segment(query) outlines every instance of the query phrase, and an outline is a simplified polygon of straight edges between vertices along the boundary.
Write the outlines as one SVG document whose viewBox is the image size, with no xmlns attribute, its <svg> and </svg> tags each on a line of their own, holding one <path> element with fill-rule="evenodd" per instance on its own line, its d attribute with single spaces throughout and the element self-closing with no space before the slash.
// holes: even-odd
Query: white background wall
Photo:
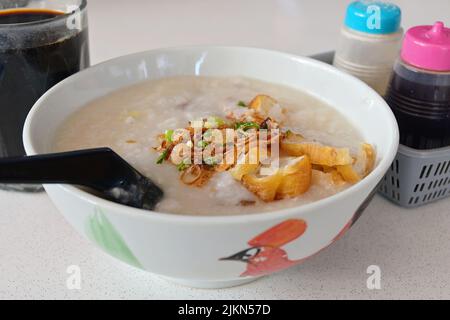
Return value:
<svg viewBox="0 0 450 320">
<path fill-rule="evenodd" d="M 346 6 L 351 0 L 125 0 L 89 0 L 92 63 L 129 53 L 160 47 L 196 44 L 221 44 L 265 47 L 300 54 L 310 54 L 334 48 L 339 29 L 343 20 Z M 403 26 L 408 27 L 418 24 L 430 24 L 437 20 L 442 20 L 450 25 L 450 0 L 391 0 L 402 7 L 404 18 Z"/>
</svg>

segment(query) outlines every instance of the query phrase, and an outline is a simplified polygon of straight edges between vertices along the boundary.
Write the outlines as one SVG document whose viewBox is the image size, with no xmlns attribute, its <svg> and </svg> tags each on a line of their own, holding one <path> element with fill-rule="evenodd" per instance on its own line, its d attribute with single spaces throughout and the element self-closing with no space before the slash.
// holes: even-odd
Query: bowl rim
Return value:
<svg viewBox="0 0 450 320">
<path fill-rule="evenodd" d="M 368 195 L 374 189 L 369 186 L 374 180 L 381 179 L 393 161 L 397 152 L 399 144 L 399 131 L 396 119 L 390 108 L 381 96 L 373 89 L 361 80 L 343 72 L 330 65 L 312 58 L 274 50 L 254 47 L 236 46 L 195 45 L 153 49 L 125 55 L 106 60 L 81 71 L 63 80 L 54 86 L 38 99 L 30 111 L 26 119 L 23 132 L 23 140 L 27 155 L 33 155 L 37 153 L 34 147 L 31 129 L 34 117 L 39 111 L 40 107 L 47 98 L 62 86 L 82 78 L 86 74 L 118 61 L 131 59 L 152 54 L 189 50 L 209 51 L 214 50 L 230 50 L 259 52 L 275 55 L 300 62 L 311 64 L 351 81 L 360 86 L 364 86 L 377 101 L 387 114 L 389 122 L 384 123 L 393 129 L 393 137 L 389 142 L 386 154 L 371 173 L 359 182 L 346 189 L 326 198 L 310 203 L 292 207 L 264 212 L 236 215 L 211 215 L 201 216 L 169 213 L 135 208 L 119 204 L 96 196 L 72 185 L 60 184 L 53 185 L 84 201 L 121 214 L 175 223 L 196 224 L 233 224 L 260 221 L 282 220 L 294 216 L 299 217 L 310 211 L 315 211 L 326 208 L 335 203 L 343 200 L 358 190 L 370 189 Z"/>
</svg>

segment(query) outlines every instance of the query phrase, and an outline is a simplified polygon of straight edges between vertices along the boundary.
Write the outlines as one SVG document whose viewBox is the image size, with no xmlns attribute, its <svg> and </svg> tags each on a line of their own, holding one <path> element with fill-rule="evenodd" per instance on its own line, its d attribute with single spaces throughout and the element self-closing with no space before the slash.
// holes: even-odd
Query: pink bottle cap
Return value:
<svg viewBox="0 0 450 320">
<path fill-rule="evenodd" d="M 408 30 L 403 41 L 401 57 L 405 62 L 419 68 L 435 71 L 450 71 L 450 29 L 445 27 L 443 22 L 437 22 L 432 26 L 417 26 Z"/>
</svg>

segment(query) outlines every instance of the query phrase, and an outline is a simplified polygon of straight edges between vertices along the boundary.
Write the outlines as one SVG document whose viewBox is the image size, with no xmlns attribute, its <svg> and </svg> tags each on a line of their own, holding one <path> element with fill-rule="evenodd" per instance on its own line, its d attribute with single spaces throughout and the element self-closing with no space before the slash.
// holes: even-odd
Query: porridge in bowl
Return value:
<svg viewBox="0 0 450 320">
<path fill-rule="evenodd" d="M 98 147 L 110 147 L 124 158 L 139 171 L 153 180 L 165 191 L 165 197 L 157 206 L 156 211 L 178 214 L 195 215 L 232 215 L 263 212 L 297 206 L 319 200 L 341 191 L 362 179 L 371 171 L 374 165 L 375 154 L 371 145 L 364 142 L 359 133 L 342 115 L 318 99 L 298 90 L 253 79 L 238 77 L 207 77 L 180 76 L 148 81 L 117 91 L 91 102 L 72 115 L 60 128 L 55 143 L 55 151 L 65 151 Z"/>
</svg>

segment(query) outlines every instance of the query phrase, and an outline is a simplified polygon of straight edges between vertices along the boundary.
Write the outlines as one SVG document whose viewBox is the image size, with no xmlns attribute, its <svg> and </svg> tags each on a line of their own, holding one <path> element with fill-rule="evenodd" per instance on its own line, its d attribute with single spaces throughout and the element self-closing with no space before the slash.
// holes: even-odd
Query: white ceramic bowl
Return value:
<svg viewBox="0 0 450 320">
<path fill-rule="evenodd" d="M 307 58 L 261 49 L 226 47 L 185 47 L 150 51 L 122 57 L 95 66 L 72 76 L 49 90 L 35 105 L 28 116 L 24 131 L 24 143 L 28 155 L 50 152 L 56 129 L 70 115 L 89 101 L 123 87 L 145 80 L 180 75 L 234 76 L 241 75 L 290 86 L 306 91 L 329 104 L 347 117 L 360 131 L 366 141 L 376 146 L 377 164 L 373 172 L 359 183 L 340 193 L 320 201 L 299 207 L 252 215 L 203 217 L 173 215 L 146 211 L 120 205 L 101 199 L 70 185 L 46 185 L 45 189 L 57 207 L 76 230 L 106 252 L 127 263 L 186 285 L 197 287 L 224 287 L 241 284 L 299 263 L 330 245 L 350 227 L 365 207 L 394 158 L 398 145 L 398 130 L 396 121 L 388 106 L 380 96 L 362 82 L 327 65 Z"/>
</svg>

